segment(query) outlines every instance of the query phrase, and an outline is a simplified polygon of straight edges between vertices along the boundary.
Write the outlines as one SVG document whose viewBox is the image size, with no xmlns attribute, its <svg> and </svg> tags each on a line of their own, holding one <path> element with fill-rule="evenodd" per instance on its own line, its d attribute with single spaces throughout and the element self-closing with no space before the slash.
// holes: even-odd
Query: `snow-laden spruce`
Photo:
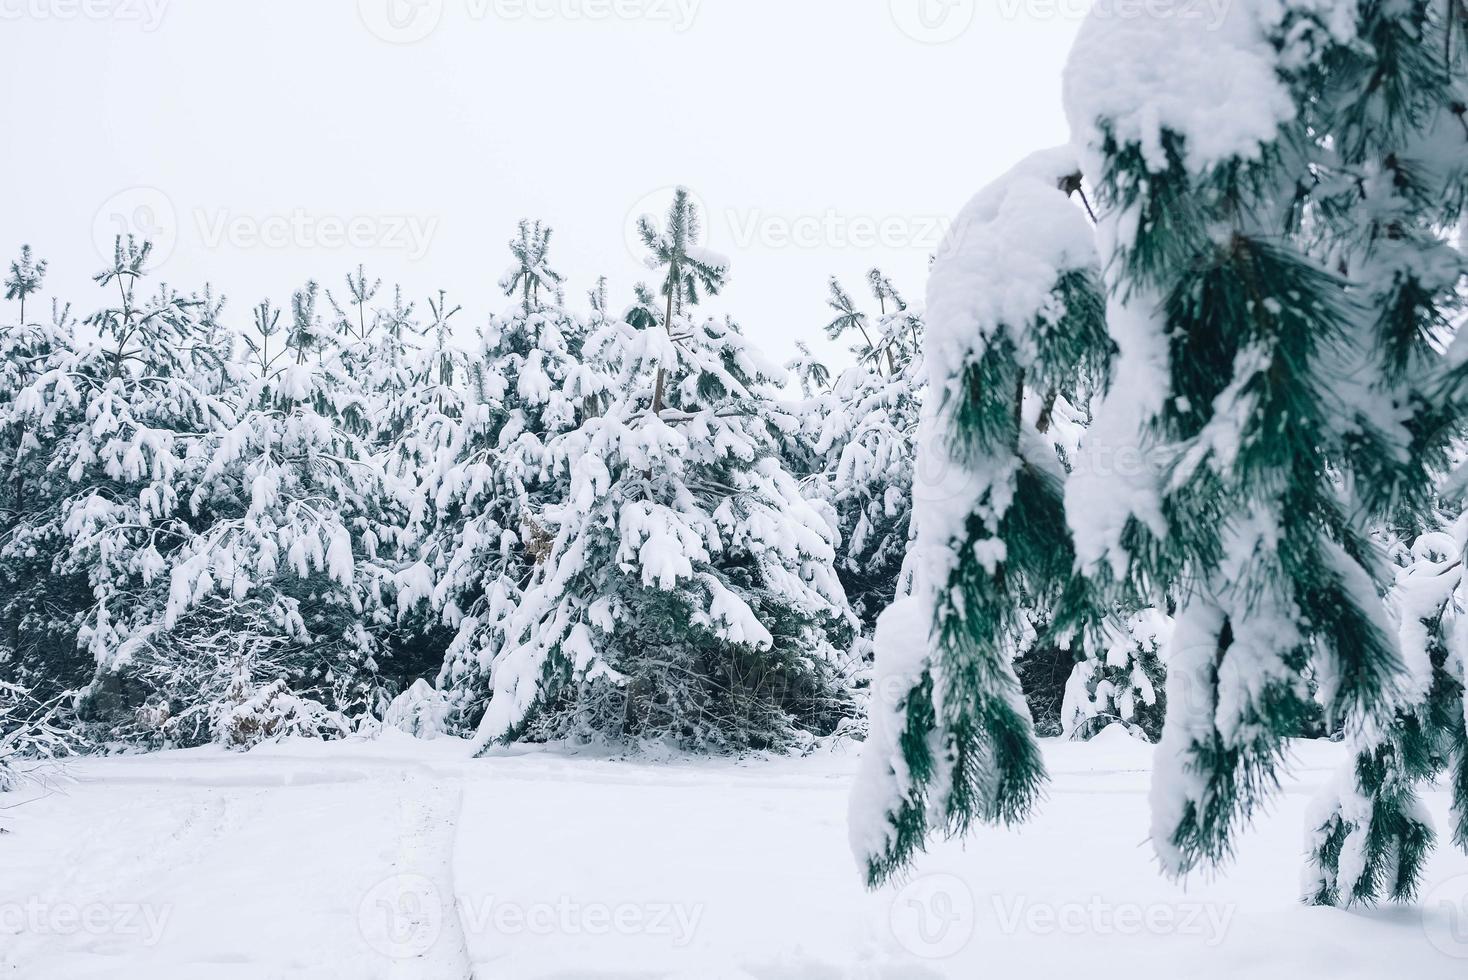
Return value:
<svg viewBox="0 0 1468 980">
<path fill-rule="evenodd" d="M 564 497 L 568 480 L 555 472 L 547 443 L 555 436 L 571 431 L 602 409 L 610 380 L 582 360 L 588 326 L 556 303 L 542 304 L 536 283 L 559 283 L 560 277 L 546 266 L 546 249 L 530 252 L 522 247 L 533 226 L 526 225 L 511 250 L 526 263 L 505 279 L 504 289 L 522 296 L 522 305 L 512 313 L 490 318 L 458 388 L 468 395 L 450 409 L 420 413 L 417 440 L 427 448 L 419 467 L 414 512 L 424 514 L 428 527 L 419 549 L 419 563 L 408 573 L 422 581 L 404 600 L 426 599 L 453 634 L 438 674 L 438 686 L 453 705 L 453 726 L 467 732 L 476 726 L 489 696 L 492 660 L 506 641 L 503 626 L 538 564 L 546 559 L 551 532 L 539 522 L 544 508 Z M 549 231 L 541 229 L 534 241 L 548 238 Z"/>
<path fill-rule="evenodd" d="M 76 662 L 68 616 L 48 614 L 46 602 L 52 547 L 46 543 L 54 524 L 49 518 L 31 522 L 26 515 L 43 501 L 40 490 L 49 464 L 46 436 L 56 429 L 38 430 L 39 419 L 21 412 L 16 401 L 70 346 L 72 319 L 68 308 L 54 307 L 50 321 L 0 318 L 0 468 L 0 511 L 6 515 L 0 546 L 0 643 L 8 654 L 6 675 L 17 687 L 37 685 L 54 691 L 53 677 L 58 673 L 72 673 L 71 665 L 63 669 L 62 661 Z M 36 262 L 27 246 L 7 279 L 7 297 L 22 302 L 39 287 L 45 262 Z M 80 593 L 83 583 L 74 582 L 74 590 Z"/>
<path fill-rule="evenodd" d="M 312 702 L 284 713 L 291 720 L 332 710 L 347 715 L 383 709 L 392 695 L 376 677 L 386 651 L 385 633 L 393 628 L 397 585 L 394 569 L 401 521 L 399 504 L 365 438 L 370 404 L 341 357 L 335 334 L 323 327 L 317 309 L 317 289 L 313 283 L 295 295 L 288 324 L 266 303 L 255 310 L 254 367 L 242 386 L 235 419 L 212 432 L 197 483 L 188 500 L 189 512 L 202 526 L 173 557 L 164 614 L 140 641 L 161 657 L 179 643 L 178 660 L 193 667 L 207 667 L 206 683 L 228 682 L 220 701 L 233 706 L 242 700 L 275 712 L 270 687 L 289 678 L 292 695 L 306 695 Z M 213 648 L 215 635 L 225 638 L 223 663 L 202 665 L 187 652 L 202 645 Z M 323 722 L 322 733 L 347 727 L 334 719 Z"/>
<path fill-rule="evenodd" d="M 1435 829 L 1418 792 L 1446 767 L 1453 796 L 1451 837 L 1461 846 L 1468 846 L 1468 744 L 1465 690 L 1468 664 L 1462 618 L 1468 599 L 1464 592 L 1463 558 L 1468 522 L 1460 518 L 1450 532 L 1425 533 L 1399 554 L 1396 581 L 1390 597 L 1399 622 L 1398 635 L 1405 671 L 1391 725 L 1370 727 L 1352 739 L 1353 756 L 1315 800 L 1308 817 L 1307 844 L 1309 860 L 1303 882 L 1304 898 L 1315 904 L 1369 904 L 1383 897 L 1406 901 L 1415 894 L 1421 870 L 1434 841 Z"/>
<path fill-rule="evenodd" d="M 1172 619 L 1155 608 L 1146 608 L 1128 617 L 1108 616 L 1098 634 L 1086 635 L 1084 654 L 1066 684 L 1061 711 L 1062 735 L 1087 740 L 1114 723 L 1153 742 L 1161 733 L 1165 709 L 1163 650 L 1172 630 Z"/>
<path fill-rule="evenodd" d="M 1332 720 L 1358 735 L 1389 725 L 1404 674 L 1382 599 L 1385 563 L 1369 532 L 1385 521 L 1429 531 L 1435 494 L 1459 420 L 1444 387 L 1441 352 L 1463 262 L 1439 231 L 1462 221 L 1465 135 L 1460 109 L 1461 51 L 1446 43 L 1440 4 L 1360 4 L 1351 0 L 1249 0 L 1231 5 L 1218 25 L 1187 16 L 1122 17 L 1103 0 L 1082 28 L 1065 77 L 1066 105 L 1085 173 L 1099 197 L 1099 236 L 1109 295 L 1107 322 L 1119 350 L 1116 374 L 1087 439 L 1066 503 L 1082 566 L 1102 585 L 1130 580 L 1183 589 L 1168 660 L 1167 717 L 1153 789 L 1153 844 L 1166 871 L 1177 876 L 1228 857 L 1236 832 L 1272 789 L 1286 742 L 1315 713 L 1315 690 Z M 1387 845 L 1405 861 L 1388 890 L 1398 898 L 1411 893 L 1420 847 Z M 1333 843 L 1316 858 L 1325 867 L 1337 860 Z M 1315 898 L 1336 900 L 1328 885 Z"/>
<path fill-rule="evenodd" d="M 803 398 L 791 411 L 802 427 L 787 438 L 785 454 L 793 472 L 801 477 L 806 495 L 830 508 L 830 518 L 839 533 L 838 569 L 852 606 L 869 632 L 878 616 L 903 590 L 900 582 L 910 539 L 913 466 L 926 376 L 922 362 L 923 312 L 910 306 L 880 272 L 874 269 L 868 280 L 881 311 L 875 321 L 859 309 L 848 292 L 833 279 L 828 303 L 837 316 L 825 328 L 830 339 L 850 339 L 858 363 L 835 377 L 803 348 L 801 357 L 789 366 L 801 381 Z"/>
<path fill-rule="evenodd" d="M 644 236 L 663 275 L 664 310 L 639 302 L 623 320 L 604 319 L 586 342 L 586 359 L 616 378 L 606 410 L 549 442 L 550 466 L 570 476 L 567 496 L 544 509 L 542 523 L 552 538 L 528 588 L 502 626 L 505 642 L 492 661 L 493 695 L 480 727 L 480 745 L 523 737 L 668 739 L 685 748 L 718 751 L 790 748 L 833 730 L 851 710 L 844 670 L 855 622 L 836 574 L 833 533 L 780 463 L 778 434 L 793 425 L 781 416 L 773 385 L 780 377 L 728 320 L 696 320 L 687 313 L 699 291 L 715 292 L 723 282 L 725 263 L 695 248 L 698 218 L 686 194 L 679 194 L 663 232 L 644 219 Z"/>
<path fill-rule="evenodd" d="M 1038 799 L 1046 774 L 1012 662 L 1036 618 L 1073 624 L 1084 616 L 1080 596 L 1065 594 L 1073 553 L 1061 505 L 1066 472 L 1047 435 L 1050 405 L 1074 390 L 1078 377 L 1103 375 L 1110 350 L 1104 329 L 1093 238 L 1085 213 L 1067 192 L 1076 185 L 1076 162 L 1067 149 L 1035 154 L 977 196 L 960 214 L 932 268 L 928 292 L 926 362 L 929 389 L 920 431 L 914 490 L 913 592 L 886 612 L 878 623 L 869 737 L 852 803 L 851 844 L 871 883 L 879 882 L 904 865 L 935 829 L 959 834 L 975 821 L 1011 823 L 1023 819 Z"/>
<path fill-rule="evenodd" d="M 0 546 L 0 565 L 15 588 L 7 600 L 10 656 L 20 664 L 19 677 L 34 673 L 46 694 L 83 686 L 99 711 L 115 696 L 137 648 L 167 600 L 169 557 L 190 534 L 186 500 L 200 480 L 211 434 L 236 419 L 222 392 L 226 352 L 206 323 L 209 305 L 163 288 L 150 298 L 139 289 L 150 254 L 149 246 L 118 240 L 113 262 L 95 280 L 116 302 L 87 319 L 91 342 L 76 343 L 68 313 L 61 309 L 50 332 L 25 327 L 17 336 L 32 360 L 19 374 L 25 385 L 7 402 L 5 428 L 21 441 L 11 478 L 14 516 Z"/>
</svg>

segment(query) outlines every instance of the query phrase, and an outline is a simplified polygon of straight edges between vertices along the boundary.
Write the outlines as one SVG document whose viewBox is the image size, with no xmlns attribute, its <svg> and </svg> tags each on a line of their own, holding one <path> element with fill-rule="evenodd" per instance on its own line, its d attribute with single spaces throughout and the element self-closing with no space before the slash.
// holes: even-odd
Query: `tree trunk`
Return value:
<svg viewBox="0 0 1468 980">
<path fill-rule="evenodd" d="M 655 416 L 659 416 L 664 406 L 665 382 L 665 368 L 660 365 L 657 373 L 652 411 Z M 673 303 L 673 289 L 670 284 L 668 296 L 664 326 L 665 332 L 670 332 L 672 327 Z"/>
</svg>

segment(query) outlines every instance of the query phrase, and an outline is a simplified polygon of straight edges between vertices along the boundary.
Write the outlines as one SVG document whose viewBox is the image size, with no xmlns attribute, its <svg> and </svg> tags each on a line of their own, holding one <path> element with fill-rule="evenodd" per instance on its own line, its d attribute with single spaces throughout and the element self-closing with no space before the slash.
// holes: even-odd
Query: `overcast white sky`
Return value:
<svg viewBox="0 0 1468 980">
<path fill-rule="evenodd" d="M 442 285 L 475 322 L 506 305 L 494 284 L 508 263 L 507 241 L 520 217 L 540 217 L 555 227 L 554 263 L 567 275 L 576 308 L 599 273 L 608 275 L 619 307 L 643 271 L 628 244 L 636 214 L 665 207 L 671 185 L 686 184 L 706 203 L 709 246 L 732 258 L 732 286 L 706 309 L 730 313 L 774 356 L 784 360 L 800 338 L 819 346 L 826 278 L 838 273 L 856 287 L 866 268 L 880 264 L 917 300 L 945 218 L 1022 155 L 1065 139 L 1059 73 L 1086 3 L 1082 0 L 0 0 L 0 66 L 10 116 L 0 155 L 0 247 L 8 254 L 27 241 L 52 262 L 48 288 L 88 310 L 97 298 L 88 278 L 116 229 L 129 227 L 161 239 L 159 275 L 187 290 L 209 280 L 229 295 L 231 317 L 243 327 L 251 306 L 267 296 L 282 303 L 308 277 L 334 287 L 358 262 L 419 298 Z"/>
</svg>

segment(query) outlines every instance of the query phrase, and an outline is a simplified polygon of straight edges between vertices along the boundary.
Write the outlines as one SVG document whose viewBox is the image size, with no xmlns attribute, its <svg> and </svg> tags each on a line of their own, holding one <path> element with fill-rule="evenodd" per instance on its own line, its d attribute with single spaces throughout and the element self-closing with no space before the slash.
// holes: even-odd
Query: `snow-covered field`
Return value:
<svg viewBox="0 0 1468 980">
<path fill-rule="evenodd" d="M 863 890 L 846 845 L 845 810 L 856 747 L 799 760 L 632 762 L 536 750 L 471 761 L 464 743 L 398 737 L 334 744 L 296 742 L 235 756 L 211 749 L 78 762 L 49 794 L 0 813 L 0 975 L 25 978 L 501 978 L 918 978 L 1105 977 L 1456 978 L 1468 976 L 1468 861 L 1440 847 L 1420 906 L 1349 912 L 1301 907 L 1295 901 L 1305 805 L 1341 757 L 1339 746 L 1298 744 L 1292 777 L 1271 812 L 1241 841 L 1238 860 L 1223 879 L 1177 887 L 1156 877 L 1146 843 L 1149 746 L 1107 734 L 1091 744 L 1046 744 L 1054 782 L 1041 816 L 1019 831 L 988 830 L 926 856 L 908 881 L 871 895 Z M 1448 806 L 1440 791 L 1427 802 L 1441 826 Z"/>
</svg>

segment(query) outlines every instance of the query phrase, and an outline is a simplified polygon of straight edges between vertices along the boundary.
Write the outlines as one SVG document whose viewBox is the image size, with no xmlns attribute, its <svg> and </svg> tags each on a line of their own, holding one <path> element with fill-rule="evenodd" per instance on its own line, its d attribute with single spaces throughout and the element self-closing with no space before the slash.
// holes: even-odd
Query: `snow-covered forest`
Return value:
<svg viewBox="0 0 1468 980">
<path fill-rule="evenodd" d="M 80 752 L 218 744 L 241 750 L 292 734 L 331 739 L 393 726 L 423 737 L 474 737 L 481 746 L 518 741 L 660 741 L 687 752 L 789 751 L 861 725 L 872 622 L 896 595 L 908 538 L 914 439 L 922 396 L 922 317 L 877 270 L 865 304 L 832 281 L 830 334 L 854 340 L 852 363 L 838 374 L 809 358 L 793 366 L 799 385 L 746 341 L 735 321 L 700 309 L 725 283 L 729 263 L 698 246 L 700 213 L 681 191 L 664 218 L 642 224 L 653 279 L 618 305 L 598 282 L 574 311 L 553 261 L 551 229 L 523 221 L 505 253 L 507 308 L 477 322 L 444 292 L 416 301 L 358 269 L 331 287 L 308 281 L 287 302 L 237 310 L 208 286 L 192 292 L 148 280 L 149 243 L 118 238 L 113 262 L 96 276 L 99 309 L 78 317 L 60 298 L 41 304 L 47 263 L 23 247 L 6 280 L 14 313 L 5 333 L 5 679 L 16 707 L 67 731 L 58 747 Z"/>
<path fill-rule="evenodd" d="M 354 800 L 396 814 L 385 908 L 413 908 L 407 939 L 364 933 L 370 958 L 332 963 L 361 977 L 410 962 L 430 976 L 471 976 L 504 953 L 465 920 L 465 891 L 423 944 L 416 881 L 492 881 L 502 857 L 472 821 L 570 820 L 558 834 L 631 832 L 627 798 L 546 786 L 624 780 L 737 835 L 739 783 L 753 768 L 814 786 L 797 837 L 749 859 L 771 877 L 842 848 L 851 893 L 799 876 L 826 917 L 774 951 L 792 958 L 731 976 L 943 976 L 981 964 L 899 925 L 901 899 L 931 912 L 984 886 L 988 851 L 1012 895 L 1051 847 L 1095 883 L 1086 853 L 1146 845 L 1107 879 L 1130 895 L 1204 884 L 1209 910 L 1251 908 L 1253 932 L 1216 964 L 1221 972 L 1268 959 L 1295 978 L 1308 963 L 1259 908 L 1343 917 L 1289 919 L 1348 962 L 1307 975 L 1344 976 L 1403 962 L 1423 976 L 1452 976 L 1468 955 L 1468 510 L 1468 258 L 1468 11 L 1459 0 L 1233 0 L 1217 20 L 1184 16 L 1184 1 L 1135 17 L 1102 0 L 1082 25 L 1062 80 L 1070 142 L 1024 156 L 955 215 L 922 284 L 884 273 L 812 283 L 825 317 L 786 325 L 800 355 L 782 365 L 750 338 L 725 293 L 739 263 L 710 249 L 700 199 L 682 187 L 636 224 L 645 280 L 626 292 L 560 272 L 557 247 L 584 230 L 529 218 L 503 231 L 497 306 L 475 310 L 446 288 L 418 296 L 362 266 L 306 270 L 291 295 L 237 297 L 226 282 L 175 283 L 158 271 L 152 241 L 120 234 L 90 293 L 58 296 L 47 255 L 11 241 L 0 333 L 0 839 L 64 840 L 28 812 L 91 825 L 111 806 L 87 781 L 212 787 L 175 833 L 130 816 L 167 853 L 201 821 L 232 834 L 246 804 L 273 841 L 290 833 L 244 786 L 350 784 L 373 767 Z M 847 963 L 839 910 L 886 895 L 894 934 Z M 679 881 L 646 841 L 627 845 L 620 880 Z M 512 976 L 598 961 L 594 942 L 563 962 L 515 947 Z M 1377 918 L 1391 904 L 1420 911 L 1413 952 Z M 70 847 L 131 883 L 117 849 L 89 840 Z M 0 938 L 16 935 L 15 969 L 37 933 L 11 924 L 0 885 Z M 511 870 L 560 845 L 506 839 Z M 1219 886 L 1231 874 L 1283 872 L 1294 884 Z M 476 765 L 506 776 L 497 796 L 475 781 Z M 1089 963 L 1097 948 L 1076 944 L 1052 962 Z M 714 961 L 740 930 L 715 922 Z M 833 817 L 824 779 L 838 779 L 844 820 Z M 1136 797 L 1122 820 L 1104 794 Z"/>
</svg>

